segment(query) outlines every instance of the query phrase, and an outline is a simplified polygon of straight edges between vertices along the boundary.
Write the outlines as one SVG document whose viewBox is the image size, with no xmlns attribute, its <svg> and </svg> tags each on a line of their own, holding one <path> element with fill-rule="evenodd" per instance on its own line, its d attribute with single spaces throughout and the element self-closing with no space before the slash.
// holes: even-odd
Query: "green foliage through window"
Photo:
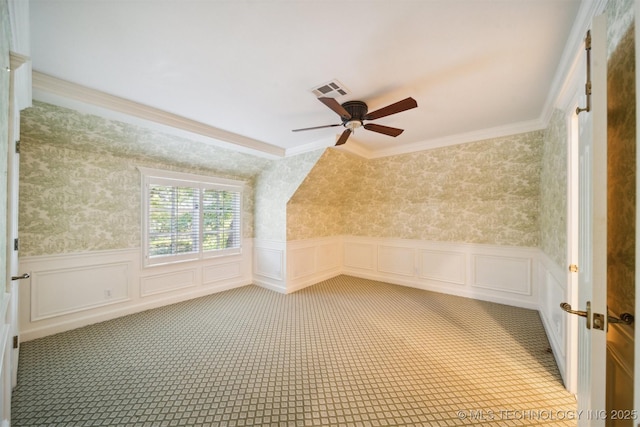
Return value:
<svg viewBox="0 0 640 427">
<path fill-rule="evenodd" d="M 150 183 L 148 187 L 147 202 L 147 253 L 149 258 L 207 253 L 240 247 L 240 223 L 241 219 L 240 204 L 241 192 L 188 186 L 169 185 Z"/>
</svg>

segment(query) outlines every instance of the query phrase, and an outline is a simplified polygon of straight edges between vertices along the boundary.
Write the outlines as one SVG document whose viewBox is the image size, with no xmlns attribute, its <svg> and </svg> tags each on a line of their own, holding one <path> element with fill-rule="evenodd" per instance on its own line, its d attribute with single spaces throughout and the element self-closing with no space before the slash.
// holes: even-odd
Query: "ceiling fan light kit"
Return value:
<svg viewBox="0 0 640 427">
<path fill-rule="evenodd" d="M 368 114 L 368 107 L 366 103 L 362 101 L 348 101 L 342 104 L 338 103 L 334 98 L 328 97 L 320 97 L 317 99 L 341 117 L 342 123 L 298 129 L 294 129 L 293 132 L 312 130 L 331 127 L 342 126 L 346 128 L 338 139 L 335 145 L 338 146 L 344 144 L 356 128 L 363 127 L 367 130 L 395 137 L 401 134 L 405 130 L 371 123 L 364 124 L 365 120 L 373 120 L 418 107 L 416 100 L 410 97 L 389 105 Z"/>
</svg>

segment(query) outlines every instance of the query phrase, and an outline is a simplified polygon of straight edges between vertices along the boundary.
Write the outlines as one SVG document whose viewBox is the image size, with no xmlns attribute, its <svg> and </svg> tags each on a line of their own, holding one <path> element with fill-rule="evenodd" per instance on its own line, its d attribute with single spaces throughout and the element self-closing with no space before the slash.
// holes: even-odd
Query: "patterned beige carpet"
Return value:
<svg viewBox="0 0 640 427">
<path fill-rule="evenodd" d="M 461 298 L 341 275 L 287 296 L 253 285 L 97 324 L 22 344 L 18 383 L 12 402 L 12 426 L 238 426 L 261 425 L 288 426 L 377 426 L 394 425 L 449 426 L 477 424 L 504 426 L 547 424 L 574 426 L 575 400 L 564 388 L 536 311 Z"/>
</svg>

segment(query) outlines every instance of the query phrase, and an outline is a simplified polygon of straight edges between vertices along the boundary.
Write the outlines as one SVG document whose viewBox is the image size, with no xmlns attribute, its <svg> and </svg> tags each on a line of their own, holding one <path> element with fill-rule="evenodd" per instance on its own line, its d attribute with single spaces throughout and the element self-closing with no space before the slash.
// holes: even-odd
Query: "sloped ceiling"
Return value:
<svg viewBox="0 0 640 427">
<path fill-rule="evenodd" d="M 406 129 L 397 139 L 359 129 L 344 148 L 370 156 L 413 151 L 445 144 L 542 128 L 559 89 L 559 77 L 568 67 L 565 51 L 581 42 L 581 0 L 568 0 L 290 1 L 267 0 L 263 1 L 228 0 L 196 1 L 30 0 L 30 20 L 35 99 L 80 109 L 98 105 L 103 113 L 117 111 L 174 128 L 179 128 L 224 143 L 274 154 L 294 153 L 334 144 L 341 127 L 294 133 L 291 129 L 339 123 L 339 117 L 316 99 L 310 89 L 336 78 L 350 91 L 337 101 L 364 100 L 371 111 L 409 96 L 417 100 L 419 108 L 376 120 L 379 124 Z M 144 112 L 156 112 L 150 119 Z"/>
</svg>

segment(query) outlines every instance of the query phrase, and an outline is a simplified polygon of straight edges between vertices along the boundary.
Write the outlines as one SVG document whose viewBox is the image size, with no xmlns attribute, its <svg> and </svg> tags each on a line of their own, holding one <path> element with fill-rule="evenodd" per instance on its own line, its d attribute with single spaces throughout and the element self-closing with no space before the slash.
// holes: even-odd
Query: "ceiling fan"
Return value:
<svg viewBox="0 0 640 427">
<path fill-rule="evenodd" d="M 368 108 L 366 103 L 362 101 L 350 101 L 340 104 L 333 98 L 329 97 L 320 97 L 317 99 L 324 104 L 340 116 L 342 123 L 292 130 L 295 132 L 311 130 L 332 127 L 342 126 L 346 128 L 341 135 L 335 145 L 338 146 L 344 144 L 355 129 L 361 126 L 368 130 L 395 137 L 401 134 L 405 130 L 372 123 L 362 123 L 366 120 L 373 120 L 391 115 L 417 107 L 417 103 L 414 99 L 410 97 L 389 105 L 368 114 Z"/>
</svg>

